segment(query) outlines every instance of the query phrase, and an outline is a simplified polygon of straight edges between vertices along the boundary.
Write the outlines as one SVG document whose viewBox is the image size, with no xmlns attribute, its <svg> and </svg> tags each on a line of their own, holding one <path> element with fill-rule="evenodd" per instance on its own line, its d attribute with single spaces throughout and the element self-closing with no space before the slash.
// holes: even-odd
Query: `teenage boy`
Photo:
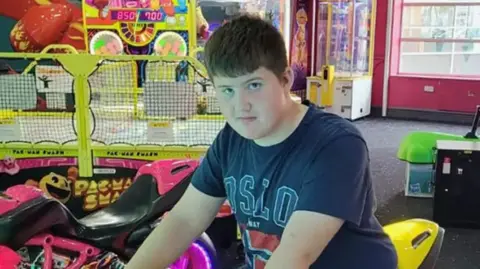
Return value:
<svg viewBox="0 0 480 269">
<path fill-rule="evenodd" d="M 227 123 L 208 150 L 204 159 L 192 178 L 192 183 L 176 206 L 145 241 L 126 268 L 133 269 L 166 268 L 182 254 L 196 237 L 206 230 L 227 198 L 240 226 L 245 250 L 247 268 L 256 269 L 397 269 L 397 257 L 392 244 L 374 215 L 375 201 L 371 179 L 367 146 L 359 131 L 349 122 L 337 116 L 326 113 L 313 105 L 297 104 L 289 97 L 294 75 L 288 65 L 286 49 L 282 36 L 270 23 L 258 18 L 245 15 L 228 22 L 213 33 L 205 47 L 205 64 L 216 90 L 219 105 Z"/>
</svg>

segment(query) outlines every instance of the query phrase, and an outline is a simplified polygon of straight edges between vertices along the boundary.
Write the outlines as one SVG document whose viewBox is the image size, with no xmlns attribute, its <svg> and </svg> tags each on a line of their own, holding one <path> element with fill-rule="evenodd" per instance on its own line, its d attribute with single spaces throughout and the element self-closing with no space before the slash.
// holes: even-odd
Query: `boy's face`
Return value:
<svg viewBox="0 0 480 269">
<path fill-rule="evenodd" d="M 287 70 L 281 80 L 272 72 L 265 68 L 261 67 L 252 73 L 234 78 L 217 76 L 213 77 L 220 109 L 230 126 L 243 137 L 254 140 L 264 138 L 271 134 L 280 121 L 283 116 L 286 103 L 291 101 L 289 93 L 293 78 L 291 71 Z"/>
</svg>

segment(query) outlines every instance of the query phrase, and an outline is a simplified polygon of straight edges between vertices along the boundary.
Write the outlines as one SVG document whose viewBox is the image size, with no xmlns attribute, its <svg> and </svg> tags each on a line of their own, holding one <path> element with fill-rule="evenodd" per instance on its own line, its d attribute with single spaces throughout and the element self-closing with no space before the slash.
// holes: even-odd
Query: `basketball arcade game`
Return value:
<svg viewBox="0 0 480 269">
<path fill-rule="evenodd" d="M 162 57 L 157 60 L 153 58 L 148 61 L 103 61 L 100 68 L 95 72 L 90 80 L 93 96 L 102 99 L 94 105 L 94 113 L 105 115 L 115 110 L 115 121 L 105 122 L 109 129 L 113 128 L 121 131 L 106 135 L 109 141 L 119 142 L 117 134 L 121 136 L 128 129 L 136 129 L 140 132 L 131 136 L 139 137 L 145 128 L 149 132 L 154 129 L 166 135 L 157 136 L 171 141 L 178 146 L 186 144 L 185 139 L 178 141 L 173 137 L 176 132 L 173 121 L 184 118 L 183 125 L 198 127 L 199 123 L 192 120 L 197 114 L 201 99 L 201 86 L 196 84 L 207 78 L 187 61 L 178 58 L 194 54 L 197 44 L 197 12 L 196 1 L 176 0 L 85 0 L 84 7 L 84 20 L 87 46 L 91 54 L 102 55 L 153 55 Z M 148 126 L 135 128 L 127 123 L 132 115 L 135 119 L 148 121 Z M 141 144 L 157 142 L 152 140 L 155 135 L 150 135 L 152 139 L 142 140 Z M 112 102 L 118 105 L 112 106 Z"/>
<path fill-rule="evenodd" d="M 307 98 L 313 102 L 322 106 L 328 111 L 352 120 L 370 115 L 372 84 L 375 14 L 376 0 L 318 0 L 313 3 L 315 12 L 311 42 L 311 49 L 312 55 L 310 75 L 307 79 Z"/>
<path fill-rule="evenodd" d="M 139 167 L 154 160 L 176 158 L 200 158 L 223 125 L 223 120 L 216 117 L 212 120 L 198 120 L 196 91 L 199 87 L 194 78 L 205 77 L 204 67 L 197 61 L 188 57 L 169 60 L 163 56 L 186 56 L 196 46 L 195 13 L 195 1 L 152 1 L 148 3 L 140 1 L 135 2 L 97 1 L 83 4 L 87 46 L 92 54 L 110 56 L 105 59 L 91 55 L 61 55 L 63 68 L 55 69 L 55 74 L 45 73 L 49 87 L 37 81 L 44 88 L 75 92 L 75 112 L 52 112 L 46 116 L 38 112 L 14 112 L 19 109 L 25 109 L 26 102 L 19 102 L 19 96 L 31 96 L 28 108 L 35 107 L 35 74 L 4 75 L 1 79 L 10 91 L 5 91 L 6 96 L 0 108 L 0 189 L 13 185 L 25 183 L 41 187 L 46 193 L 59 198 L 80 217 L 112 203 L 130 184 Z M 191 66 L 185 76 L 176 76 L 176 71 L 183 62 Z M 45 53 L 27 57 L 49 60 L 57 56 Z M 36 76 L 41 76 L 39 70 L 44 69 L 52 73 L 51 66 L 42 66 L 37 64 L 35 70 Z M 131 54 L 146 55 L 158 55 L 163 57 L 142 56 L 142 62 L 126 56 Z M 6 58 L 24 58 L 28 56 L 5 54 Z M 133 103 L 135 107 L 145 108 L 141 112 L 128 109 Z M 142 89 L 137 86 L 138 76 L 146 85 Z M 138 91 L 144 93 L 143 100 L 135 99 Z M 95 63 L 98 70 L 91 74 L 85 71 L 95 67 Z M 78 86 L 87 75 L 88 83 Z M 80 154 L 79 145 L 85 146 L 84 153 Z M 29 113 L 34 115 L 27 117 L 21 116 Z"/>
<path fill-rule="evenodd" d="M 141 166 L 153 160 L 159 159 L 178 158 L 178 153 L 171 154 L 151 145 L 163 145 L 173 152 L 182 152 L 183 157 L 199 158 L 206 150 L 202 147 L 210 144 L 221 126 L 217 120 L 207 122 L 196 120 L 199 88 L 195 81 L 202 76 L 189 60 L 179 60 L 174 57 L 185 57 L 196 50 L 196 4 L 194 0 L 112 0 L 108 1 L 96 0 L 85 0 L 83 7 L 87 47 L 90 53 L 96 55 L 155 55 L 163 58 L 140 61 L 102 61 L 101 66 L 89 79 L 92 98 L 90 108 L 94 117 L 94 131 L 90 139 L 100 142 L 92 146 L 94 174 L 100 180 L 83 182 L 94 185 L 108 179 L 117 180 L 121 177 L 126 185 Z M 84 206 L 85 211 L 91 211 L 104 206 L 102 198 L 93 193 L 91 206 Z M 203 146 L 189 148 L 199 143 Z M 165 58 L 172 56 L 172 61 Z M 98 189 L 93 185 L 91 189 Z"/>
<path fill-rule="evenodd" d="M 195 1 L 179 0 L 115 0 L 111 1 L 101 0 L 84 0 L 83 6 L 84 24 L 86 31 L 86 46 L 90 53 L 102 55 L 148 55 L 171 56 L 186 56 L 195 49 L 196 45 L 195 13 L 196 7 Z M 140 87 L 145 81 L 146 61 L 138 61 L 136 66 Z"/>
</svg>

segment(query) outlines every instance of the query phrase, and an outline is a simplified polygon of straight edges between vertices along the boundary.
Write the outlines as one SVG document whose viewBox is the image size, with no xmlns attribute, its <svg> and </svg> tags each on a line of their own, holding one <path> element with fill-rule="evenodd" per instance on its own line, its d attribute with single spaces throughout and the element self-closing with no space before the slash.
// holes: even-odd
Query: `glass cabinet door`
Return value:
<svg viewBox="0 0 480 269">
<path fill-rule="evenodd" d="M 317 75 L 323 65 L 331 65 L 335 66 L 335 75 L 343 77 L 358 76 L 368 75 L 369 73 L 371 11 L 371 0 L 362 0 L 340 1 L 321 0 L 317 2 L 316 49 L 316 65 Z"/>
</svg>

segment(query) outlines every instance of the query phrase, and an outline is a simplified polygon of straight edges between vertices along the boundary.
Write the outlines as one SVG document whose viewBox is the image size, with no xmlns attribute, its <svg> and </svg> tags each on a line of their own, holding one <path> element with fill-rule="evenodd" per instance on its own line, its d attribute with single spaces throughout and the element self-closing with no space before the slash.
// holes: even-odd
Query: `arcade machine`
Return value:
<svg viewBox="0 0 480 269">
<path fill-rule="evenodd" d="M 83 0 L 83 10 L 87 47 L 90 53 L 106 55 L 119 55 L 123 54 L 138 55 L 185 56 L 196 47 L 195 11 L 196 5 L 194 0 Z M 145 61 L 137 61 L 137 70 L 140 87 L 145 79 Z"/>
<path fill-rule="evenodd" d="M 307 99 L 325 108 L 326 111 L 336 114 L 348 119 L 353 120 L 369 115 L 371 107 L 373 48 L 376 0 L 347 0 L 343 1 L 331 0 L 318 0 L 314 3 L 315 13 L 312 35 L 312 69 L 310 75 L 307 79 Z"/>
<path fill-rule="evenodd" d="M 290 1 L 286 0 L 196 0 L 202 12 L 205 19 L 208 23 L 208 32 L 211 33 L 226 21 L 227 21 L 236 16 L 243 13 L 257 14 L 262 17 L 271 21 L 285 36 L 285 40 L 289 40 L 290 32 L 290 24 L 284 22 L 290 22 Z M 199 45 L 201 45 L 202 40 L 199 40 Z"/>
<path fill-rule="evenodd" d="M 290 5 L 291 1 L 287 0 L 198 0 L 198 5 L 201 11 L 197 12 L 197 17 L 201 17 L 202 20 L 206 22 L 207 28 L 207 34 L 198 39 L 198 47 L 203 47 L 208 39 L 209 35 L 225 22 L 241 14 L 255 14 L 269 21 L 283 34 L 287 48 L 287 52 L 289 52 L 290 38 L 290 11 Z M 299 102 L 301 101 L 296 95 L 292 95 L 292 98 Z M 202 55 L 198 55 L 200 61 L 203 61 Z"/>
<path fill-rule="evenodd" d="M 480 119 L 480 105 L 477 107 L 471 130 L 465 136 L 454 139 L 440 139 L 436 141 L 436 146 L 434 180 L 435 189 L 433 207 L 433 220 L 445 227 L 470 228 L 480 229 L 480 212 L 478 208 L 480 205 L 480 200 L 478 196 L 480 192 L 480 185 L 478 180 L 480 172 L 480 140 L 477 134 L 477 130 Z M 432 136 L 439 134 L 432 133 Z"/>
</svg>

